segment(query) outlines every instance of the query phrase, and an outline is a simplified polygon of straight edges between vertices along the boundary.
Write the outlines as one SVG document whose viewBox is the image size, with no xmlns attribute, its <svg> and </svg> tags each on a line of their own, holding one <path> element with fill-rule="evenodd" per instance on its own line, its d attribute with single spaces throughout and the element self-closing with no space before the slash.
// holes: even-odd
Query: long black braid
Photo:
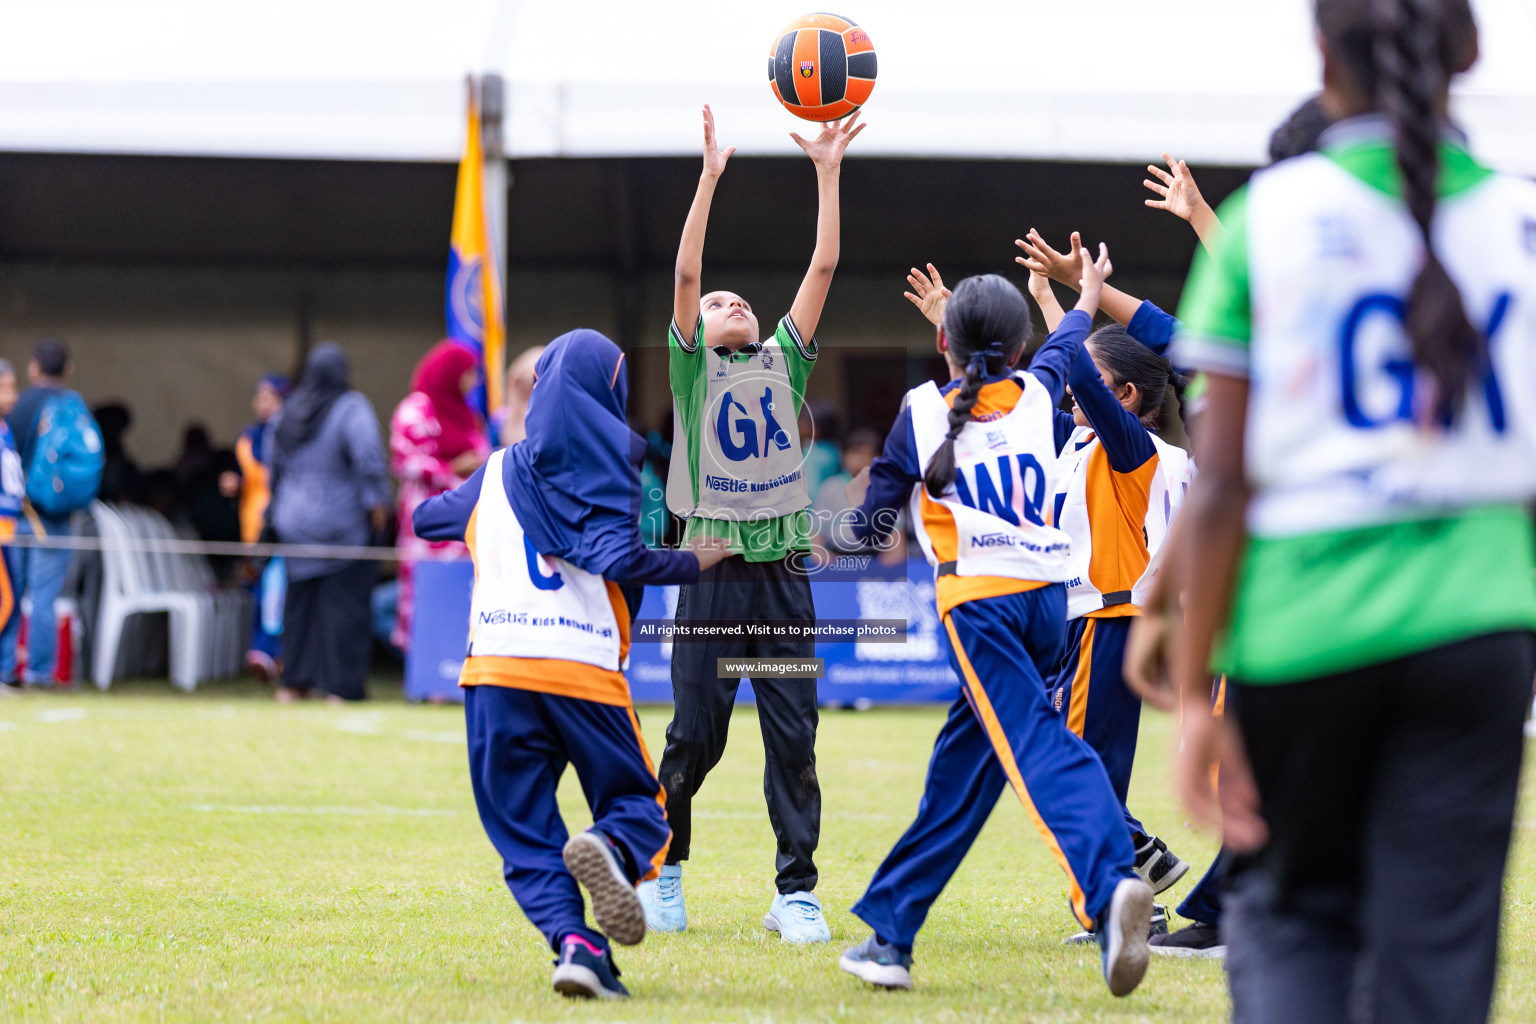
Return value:
<svg viewBox="0 0 1536 1024">
<path fill-rule="evenodd" d="M 1000 276 L 988 274 L 967 278 L 958 283 L 944 309 L 943 326 L 950 352 L 956 360 L 966 362 L 966 371 L 948 414 L 946 438 L 932 456 L 925 471 L 924 484 L 929 495 L 938 499 L 956 478 L 955 441 L 969 421 L 987 376 L 998 374 L 1024 346 L 1032 329 L 1029 307 L 1015 285 Z"/>
<path fill-rule="evenodd" d="M 1419 229 L 1425 248 L 1424 262 L 1408 293 L 1406 327 L 1416 365 L 1428 373 L 1435 384 L 1430 412 L 1438 422 L 1451 423 L 1462 406 L 1469 381 L 1486 364 L 1486 342 L 1468 318 L 1461 293 L 1434 250 L 1432 232 L 1440 167 L 1441 105 L 1452 75 L 1468 67 L 1475 51 L 1475 26 L 1467 0 L 1318 0 L 1318 25 L 1330 48 L 1341 57 L 1359 89 L 1368 96 L 1393 127 L 1397 163 L 1403 179 L 1405 204 Z"/>
</svg>

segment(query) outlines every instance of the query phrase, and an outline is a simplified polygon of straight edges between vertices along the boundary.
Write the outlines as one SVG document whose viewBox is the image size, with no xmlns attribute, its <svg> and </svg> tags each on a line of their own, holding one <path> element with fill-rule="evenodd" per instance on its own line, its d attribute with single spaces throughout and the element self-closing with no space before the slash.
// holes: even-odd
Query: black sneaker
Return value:
<svg viewBox="0 0 1536 1024">
<path fill-rule="evenodd" d="M 1136 851 L 1134 870 L 1153 890 L 1154 894 L 1161 893 L 1177 883 L 1189 870 L 1189 865 L 1171 852 L 1163 841 L 1155 837 L 1150 837 L 1147 842 Z"/>
<path fill-rule="evenodd" d="M 1220 940 L 1218 926 L 1197 922 L 1165 935 L 1156 936 L 1149 940 L 1150 951 L 1156 955 L 1190 958 L 1225 958 L 1226 947 Z"/>
<path fill-rule="evenodd" d="M 629 992 L 618 980 L 620 973 L 609 950 L 599 950 L 580 936 L 570 935 L 563 940 L 560 957 L 556 960 L 552 981 L 554 990 L 567 997 L 580 998 L 620 999 L 629 997 Z"/>
<path fill-rule="evenodd" d="M 910 953 L 901 953 L 894 945 L 882 941 L 878 935 L 871 935 L 863 944 L 844 950 L 839 959 L 839 966 L 845 971 L 869 983 L 883 988 L 909 990 L 912 984 L 910 970 L 914 960 Z"/>
</svg>

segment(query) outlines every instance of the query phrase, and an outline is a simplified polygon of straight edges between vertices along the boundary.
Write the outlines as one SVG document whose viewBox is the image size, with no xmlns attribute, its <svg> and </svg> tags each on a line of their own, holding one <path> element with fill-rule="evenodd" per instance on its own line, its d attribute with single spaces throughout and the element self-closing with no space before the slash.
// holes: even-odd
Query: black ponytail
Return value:
<svg viewBox="0 0 1536 1024">
<path fill-rule="evenodd" d="M 938 499 L 956 478 L 955 441 L 972 416 L 972 412 L 987 376 L 999 374 L 1026 344 L 1032 327 L 1028 305 L 1015 285 L 998 275 L 981 275 L 963 279 L 955 288 L 944 309 L 943 325 L 949 353 L 956 362 L 964 362 L 967 368 L 948 415 L 948 430 L 944 440 L 929 461 L 923 480 L 929 496 Z"/>
<path fill-rule="evenodd" d="M 1187 438 L 1189 432 L 1188 407 L 1184 397 L 1190 380 L 1181 374 L 1169 364 L 1167 387 L 1172 391 L 1180 423 Z M 1160 426 L 1166 427 L 1166 417 Z"/>
<path fill-rule="evenodd" d="M 1406 325 L 1415 364 L 1434 380 L 1433 401 L 1429 411 L 1438 422 L 1451 423 L 1459 412 L 1471 377 L 1486 364 L 1486 341 L 1468 318 L 1461 293 L 1433 249 L 1432 226 L 1436 207 L 1441 127 L 1440 110 L 1452 75 L 1468 67 L 1475 53 L 1475 25 L 1467 0 L 1318 0 L 1318 25 L 1329 48 L 1341 58 L 1361 93 L 1374 98 L 1376 107 L 1391 123 L 1406 205 L 1424 242 L 1424 261 L 1408 293 Z"/>
</svg>

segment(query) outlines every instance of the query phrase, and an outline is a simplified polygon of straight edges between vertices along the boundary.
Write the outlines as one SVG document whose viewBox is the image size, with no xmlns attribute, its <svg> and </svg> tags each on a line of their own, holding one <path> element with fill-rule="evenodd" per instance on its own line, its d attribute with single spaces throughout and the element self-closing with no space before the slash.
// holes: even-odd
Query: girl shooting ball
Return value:
<svg viewBox="0 0 1536 1024">
<path fill-rule="evenodd" d="M 804 563 L 813 536 L 797 421 L 817 352 L 815 337 L 840 252 L 839 174 L 845 148 L 864 128 L 854 116 L 827 124 L 814 140 L 791 135 L 816 166 L 819 201 L 815 250 L 791 308 L 767 340 L 759 340 L 759 321 L 749 301 L 730 291 L 701 292 L 703 246 L 714 189 L 734 150 L 718 148 L 712 111 L 704 106 L 703 172 L 683 230 L 676 265 L 673 319 L 669 331 L 669 373 L 677 424 L 667 491 L 668 506 L 687 521 L 685 539 L 712 537 L 729 545 L 730 557 L 679 593 L 676 622 L 794 623 L 796 637 L 730 637 L 676 642 L 671 664 L 675 707 L 661 766 L 674 840 L 659 879 L 642 887 L 648 921 L 655 930 L 682 931 L 688 927 L 680 864 L 691 854 L 692 800 L 723 753 L 739 680 L 717 678 L 720 658 L 814 658 L 814 605 Z M 813 857 L 819 842 L 821 797 L 815 769 L 815 742 L 818 720 L 816 679 L 761 675 L 752 679 L 767 757 L 764 791 L 777 844 L 776 892 L 763 923 L 787 942 L 822 942 L 831 939 L 815 889 L 819 878 Z"/>
</svg>

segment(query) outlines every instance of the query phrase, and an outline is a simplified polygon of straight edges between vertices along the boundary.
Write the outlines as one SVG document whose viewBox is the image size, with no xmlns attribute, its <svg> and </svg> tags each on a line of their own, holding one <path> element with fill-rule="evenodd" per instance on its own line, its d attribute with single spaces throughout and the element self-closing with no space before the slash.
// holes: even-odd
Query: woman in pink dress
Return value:
<svg viewBox="0 0 1536 1024">
<path fill-rule="evenodd" d="M 398 405 L 391 419 L 391 463 L 399 485 L 398 501 L 399 597 L 396 623 L 391 639 L 399 649 L 408 649 L 414 602 L 414 560 L 429 554 L 447 551 L 468 555 L 463 545 L 456 542 L 427 542 L 415 536 L 411 524 L 412 512 L 426 498 L 454 489 L 484 463 L 491 450 L 480 419 L 465 398 L 477 380 L 478 357 L 456 341 L 444 340 L 427 352 L 414 371 L 410 393 Z"/>
</svg>

